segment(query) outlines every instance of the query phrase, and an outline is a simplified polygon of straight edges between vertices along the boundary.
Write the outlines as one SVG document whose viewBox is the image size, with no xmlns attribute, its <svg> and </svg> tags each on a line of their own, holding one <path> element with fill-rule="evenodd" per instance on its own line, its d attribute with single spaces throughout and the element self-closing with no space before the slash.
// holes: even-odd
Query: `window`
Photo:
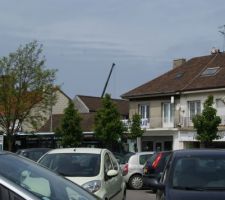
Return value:
<svg viewBox="0 0 225 200">
<path fill-rule="evenodd" d="M 200 101 L 190 101 L 188 102 L 189 116 L 190 120 L 192 120 L 192 118 L 196 115 L 201 113 L 201 105 Z"/>
<path fill-rule="evenodd" d="M 108 154 L 106 154 L 104 159 L 105 163 L 104 164 L 106 174 L 109 170 L 113 169 L 113 168 L 110 158 Z"/>
<path fill-rule="evenodd" d="M 141 117 L 141 119 L 144 119 L 149 118 L 149 105 L 141 104 L 139 106 L 139 113 Z"/>
<path fill-rule="evenodd" d="M 178 72 L 177 74 L 176 72 L 175 79 L 180 79 L 184 74 L 184 72 Z"/>
<path fill-rule="evenodd" d="M 208 68 L 203 71 L 201 75 L 204 76 L 213 76 L 219 71 L 220 67 L 216 67 L 212 68 Z"/>
<path fill-rule="evenodd" d="M 144 165 L 147 160 L 152 157 L 152 154 L 147 154 L 145 155 L 140 155 L 139 159 L 139 163 L 140 165 Z"/>
<path fill-rule="evenodd" d="M 145 104 L 140 104 L 138 108 L 140 117 L 141 117 L 141 126 L 144 127 L 145 127 L 149 126 L 149 105 Z"/>
</svg>

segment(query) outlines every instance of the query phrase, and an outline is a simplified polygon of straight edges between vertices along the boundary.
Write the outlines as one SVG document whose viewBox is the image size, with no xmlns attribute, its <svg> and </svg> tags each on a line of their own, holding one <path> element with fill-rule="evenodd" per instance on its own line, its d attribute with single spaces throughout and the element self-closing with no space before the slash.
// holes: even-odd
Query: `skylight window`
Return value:
<svg viewBox="0 0 225 200">
<path fill-rule="evenodd" d="M 208 68 L 203 71 L 201 75 L 204 76 L 213 76 L 219 71 L 220 67 L 216 67 L 212 68 Z"/>
<path fill-rule="evenodd" d="M 175 79 L 178 79 L 182 77 L 184 73 L 185 72 L 179 72 L 175 75 Z"/>
</svg>

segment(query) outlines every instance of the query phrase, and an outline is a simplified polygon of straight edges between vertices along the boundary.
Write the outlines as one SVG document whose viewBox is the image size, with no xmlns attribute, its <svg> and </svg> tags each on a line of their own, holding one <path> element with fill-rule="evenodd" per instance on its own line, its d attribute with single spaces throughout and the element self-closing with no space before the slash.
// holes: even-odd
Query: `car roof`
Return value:
<svg viewBox="0 0 225 200">
<path fill-rule="evenodd" d="M 61 148 L 57 149 L 54 149 L 48 152 L 48 154 L 63 153 L 82 153 L 97 154 L 101 154 L 102 151 L 107 151 L 106 149 L 96 148 Z"/>
<path fill-rule="evenodd" d="M 225 150 L 221 149 L 185 149 L 181 150 L 177 150 L 173 151 L 174 156 L 179 156 L 183 157 L 181 156 L 196 155 L 218 155 L 222 154 L 220 155 L 225 155 Z"/>
<path fill-rule="evenodd" d="M 39 151 L 44 150 L 51 150 L 51 148 L 27 148 L 25 149 L 20 149 L 17 151 L 36 151 L 41 150 Z"/>
<path fill-rule="evenodd" d="M 148 151 L 144 152 L 137 152 L 133 155 L 143 155 L 150 154 L 154 154 L 156 152 L 151 151 Z"/>
</svg>

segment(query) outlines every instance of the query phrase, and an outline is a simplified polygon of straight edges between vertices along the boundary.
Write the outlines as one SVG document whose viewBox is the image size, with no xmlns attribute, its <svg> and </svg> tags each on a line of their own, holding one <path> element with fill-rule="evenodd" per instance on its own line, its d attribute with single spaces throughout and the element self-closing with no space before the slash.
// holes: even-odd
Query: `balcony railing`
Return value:
<svg viewBox="0 0 225 200">
<path fill-rule="evenodd" d="M 180 122 L 181 126 L 182 127 L 186 128 L 190 127 L 194 127 L 193 126 L 192 118 L 188 117 L 182 117 Z M 224 126 L 225 124 L 225 115 L 221 116 L 220 115 L 221 121 L 220 126 Z"/>
<path fill-rule="evenodd" d="M 148 118 L 145 118 L 141 119 L 141 120 L 140 124 L 141 128 L 149 128 L 150 127 L 149 120 Z M 131 128 L 132 121 L 127 119 L 126 119 L 122 120 L 122 121 L 125 127 L 129 128 L 130 126 Z"/>
<path fill-rule="evenodd" d="M 145 118 L 141 119 L 141 123 L 140 124 L 141 128 L 146 129 L 163 128 L 179 128 L 177 127 L 184 128 L 192 128 L 193 126 L 192 119 L 189 117 L 181 117 L 179 118 L 170 119 L 164 118 Z M 122 120 L 123 124 L 128 128 L 131 127 L 132 122 L 130 120 L 126 119 L 127 120 Z M 219 124 L 225 126 L 225 114 L 224 116 L 220 116 L 221 118 L 221 124 Z"/>
</svg>

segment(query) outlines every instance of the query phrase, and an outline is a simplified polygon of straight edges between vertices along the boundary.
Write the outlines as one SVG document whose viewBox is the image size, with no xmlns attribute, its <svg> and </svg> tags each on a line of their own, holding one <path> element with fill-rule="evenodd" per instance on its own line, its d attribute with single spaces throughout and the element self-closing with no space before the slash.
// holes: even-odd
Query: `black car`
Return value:
<svg viewBox="0 0 225 200">
<path fill-rule="evenodd" d="M 173 151 L 168 162 L 167 163 L 161 178 L 159 182 L 154 185 L 157 189 L 156 198 L 158 200 L 224 200 L 225 198 L 225 150 L 201 149 L 194 150 L 185 150 Z"/>
<path fill-rule="evenodd" d="M 16 152 L 16 154 L 17 154 L 30 159 L 34 161 L 37 161 L 40 157 L 52 149 L 50 148 L 29 148 L 25 149 L 21 149 Z"/>
<path fill-rule="evenodd" d="M 167 162 L 171 154 L 171 151 L 163 151 L 153 154 L 153 156 L 149 159 L 147 160 L 143 168 L 143 181 L 144 187 L 150 187 L 150 188 L 155 185 L 155 183 L 159 181 L 160 175 L 160 173 L 162 173 Z M 157 192 L 155 191 L 157 190 L 153 189 L 154 192 Z"/>
</svg>

